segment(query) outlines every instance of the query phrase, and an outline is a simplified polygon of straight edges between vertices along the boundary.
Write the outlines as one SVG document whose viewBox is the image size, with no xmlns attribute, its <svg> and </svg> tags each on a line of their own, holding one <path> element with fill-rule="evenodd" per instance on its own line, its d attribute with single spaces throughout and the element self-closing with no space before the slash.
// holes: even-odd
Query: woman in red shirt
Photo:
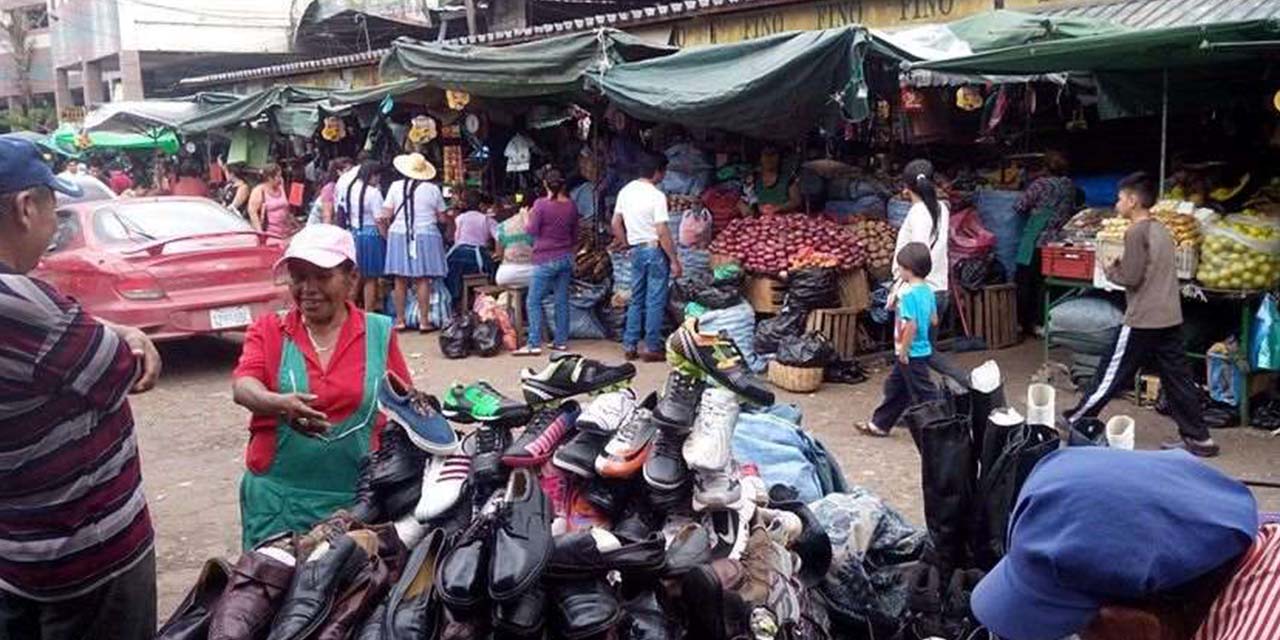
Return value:
<svg viewBox="0 0 1280 640">
<path fill-rule="evenodd" d="M 246 550 L 277 533 L 309 530 L 313 525 L 353 502 L 359 466 L 367 452 L 376 449 L 385 419 L 376 407 L 377 390 L 388 370 L 404 380 L 412 380 L 387 316 L 363 313 L 348 300 L 357 279 L 354 242 L 350 233 L 334 225 L 316 224 L 296 234 L 279 265 L 289 270 L 294 308 L 282 316 L 264 316 L 249 328 L 233 382 L 234 401 L 253 413 L 241 492 L 242 538 Z"/>
</svg>

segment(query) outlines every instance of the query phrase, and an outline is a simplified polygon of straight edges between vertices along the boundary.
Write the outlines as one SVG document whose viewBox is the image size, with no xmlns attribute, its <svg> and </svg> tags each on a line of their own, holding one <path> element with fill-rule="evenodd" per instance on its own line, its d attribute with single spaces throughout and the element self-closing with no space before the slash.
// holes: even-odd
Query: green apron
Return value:
<svg viewBox="0 0 1280 640">
<path fill-rule="evenodd" d="M 246 471 L 240 487 L 240 501 L 242 521 L 242 543 L 245 549 L 254 548 L 264 540 L 284 532 L 309 530 L 313 525 L 353 502 L 359 464 L 368 451 L 376 415 L 376 393 L 385 374 L 391 318 L 375 314 L 366 314 L 364 395 L 359 406 L 344 422 L 333 425 L 324 436 L 312 437 L 299 433 L 282 420 L 276 425 L 276 452 L 270 467 L 264 475 Z M 309 384 L 304 357 L 292 340 L 285 336 L 279 370 L 279 393 L 308 393 Z"/>
<path fill-rule="evenodd" d="M 1037 241 L 1053 216 L 1054 212 L 1053 207 L 1043 206 L 1034 211 L 1029 217 L 1024 227 L 1016 256 L 1016 264 L 1023 266 L 1031 265 L 1037 246 Z"/>
</svg>

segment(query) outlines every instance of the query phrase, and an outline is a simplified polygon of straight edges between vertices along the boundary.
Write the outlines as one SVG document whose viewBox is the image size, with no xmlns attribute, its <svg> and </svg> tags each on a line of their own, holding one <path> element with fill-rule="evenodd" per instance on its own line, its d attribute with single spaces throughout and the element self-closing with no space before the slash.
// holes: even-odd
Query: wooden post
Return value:
<svg viewBox="0 0 1280 640">
<path fill-rule="evenodd" d="M 477 23 L 477 13 L 475 0 L 465 0 L 466 17 L 469 36 L 477 35 L 478 26 Z"/>
</svg>

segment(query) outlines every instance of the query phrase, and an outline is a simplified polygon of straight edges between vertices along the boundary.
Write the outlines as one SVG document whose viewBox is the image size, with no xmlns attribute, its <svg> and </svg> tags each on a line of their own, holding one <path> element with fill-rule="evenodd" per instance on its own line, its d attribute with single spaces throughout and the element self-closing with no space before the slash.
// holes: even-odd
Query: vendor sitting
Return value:
<svg viewBox="0 0 1280 640">
<path fill-rule="evenodd" d="M 375 406 L 378 387 L 389 370 L 407 381 L 411 377 L 387 316 L 362 312 L 347 299 L 358 279 L 353 235 L 334 225 L 318 224 L 307 227 L 293 237 L 285 254 L 275 267 L 288 269 L 293 308 L 282 316 L 268 315 L 257 320 L 247 331 L 241 356 L 234 373 L 233 401 L 252 412 L 245 473 L 241 486 L 242 543 L 247 550 L 278 533 L 305 530 L 353 502 L 360 462 L 371 449 L 376 449 L 385 419 Z"/>
<path fill-rule="evenodd" d="M 1052 453 L 1039 462 L 1021 490 L 1009 524 L 1009 552 L 977 586 L 970 601 L 974 615 L 992 634 L 1008 640 L 1055 640 L 1077 634 L 1084 640 L 1276 640 L 1280 635 L 1275 606 L 1280 595 L 1280 526 L 1260 523 L 1256 500 L 1245 486 L 1182 451 L 1152 452 L 1089 447 L 1073 447 Z"/>
<path fill-rule="evenodd" d="M 772 213 L 790 213 L 800 210 L 802 203 L 801 192 L 794 171 L 789 171 L 782 167 L 780 152 L 777 147 L 771 145 L 766 147 L 761 151 L 759 171 L 755 178 L 754 189 L 756 205 L 762 213 L 767 206 Z"/>
</svg>

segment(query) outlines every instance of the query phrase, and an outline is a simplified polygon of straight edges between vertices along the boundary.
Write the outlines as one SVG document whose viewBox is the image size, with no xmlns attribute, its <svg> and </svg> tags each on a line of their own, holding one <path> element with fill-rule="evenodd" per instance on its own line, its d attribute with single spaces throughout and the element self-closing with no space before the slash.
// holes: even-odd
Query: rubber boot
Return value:
<svg viewBox="0 0 1280 640">
<path fill-rule="evenodd" d="M 953 569 L 967 566 L 968 527 L 973 493 L 973 448 L 967 420 L 960 416 L 955 416 L 950 421 L 934 421 L 929 427 L 916 429 L 912 432 L 921 456 L 922 466 L 922 485 L 926 524 L 932 540 L 936 564 L 946 575 Z"/>
</svg>

